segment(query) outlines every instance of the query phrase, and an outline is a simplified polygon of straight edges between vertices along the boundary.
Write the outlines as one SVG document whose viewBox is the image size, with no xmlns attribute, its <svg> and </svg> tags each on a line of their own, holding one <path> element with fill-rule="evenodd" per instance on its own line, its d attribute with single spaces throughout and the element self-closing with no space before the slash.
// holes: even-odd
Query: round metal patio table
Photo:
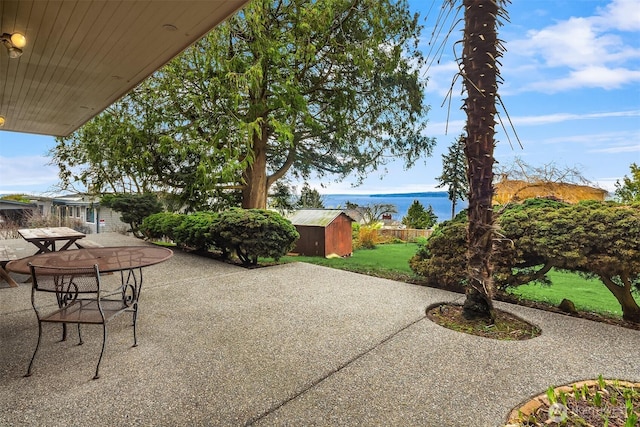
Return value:
<svg viewBox="0 0 640 427">
<path fill-rule="evenodd" d="M 160 263 L 170 258 L 174 254 L 171 250 L 166 248 L 153 246 L 121 246 L 117 247 L 89 248 L 44 253 L 10 261 L 6 266 L 7 270 L 16 273 L 30 275 L 29 263 L 45 267 L 90 267 L 97 264 L 101 273 L 118 272 L 138 270 L 144 267 Z"/>
<path fill-rule="evenodd" d="M 115 247 L 87 248 L 43 253 L 11 261 L 6 265 L 5 269 L 15 273 L 31 275 L 30 264 L 43 267 L 38 274 L 47 274 L 46 267 L 92 267 L 97 264 L 101 274 L 119 272 L 121 277 L 121 289 L 123 303 L 132 309 L 134 316 L 134 326 L 137 315 L 138 301 L 143 281 L 142 268 L 163 262 L 170 258 L 174 254 L 170 249 L 154 246 L 121 246 Z M 62 340 L 66 339 L 67 331 L 66 324 L 63 324 L 63 333 Z M 50 274 L 60 274 L 56 270 L 52 270 Z M 64 304 L 59 301 L 59 305 Z"/>
</svg>

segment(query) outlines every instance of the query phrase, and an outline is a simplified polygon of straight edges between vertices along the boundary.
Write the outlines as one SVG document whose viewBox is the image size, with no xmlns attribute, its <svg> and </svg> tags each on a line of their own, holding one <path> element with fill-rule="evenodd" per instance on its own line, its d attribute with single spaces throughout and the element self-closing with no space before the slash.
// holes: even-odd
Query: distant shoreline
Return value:
<svg viewBox="0 0 640 427">
<path fill-rule="evenodd" d="M 416 200 L 426 209 L 431 207 L 434 213 L 441 221 L 451 218 L 451 211 L 453 204 L 448 197 L 448 192 L 442 191 L 429 191 L 427 192 L 415 192 L 399 193 L 379 194 L 329 194 L 321 195 L 325 207 L 333 209 L 344 208 L 349 203 L 356 204 L 362 206 L 387 205 L 393 205 L 397 211 L 393 215 L 393 219 L 400 220 L 407 214 L 409 209 Z M 457 201 L 456 206 L 456 213 L 467 207 L 467 201 Z"/>
<path fill-rule="evenodd" d="M 433 191 L 431 192 L 422 192 L 400 193 L 389 193 L 371 194 L 367 193 L 361 194 L 347 194 L 337 193 L 321 194 L 321 196 L 342 197 L 364 197 L 379 198 L 402 197 L 416 197 L 420 198 L 425 197 L 448 197 L 448 193 L 445 191 Z"/>
</svg>

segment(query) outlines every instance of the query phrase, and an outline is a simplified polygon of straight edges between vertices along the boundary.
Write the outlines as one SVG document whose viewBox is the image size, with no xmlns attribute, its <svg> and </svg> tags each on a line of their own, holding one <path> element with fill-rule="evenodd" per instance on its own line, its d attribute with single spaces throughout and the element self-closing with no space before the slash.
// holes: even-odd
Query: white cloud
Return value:
<svg viewBox="0 0 640 427">
<path fill-rule="evenodd" d="M 584 151 L 587 153 L 616 154 L 625 153 L 636 153 L 636 156 L 640 159 L 640 131 L 615 131 L 608 132 L 561 136 L 557 137 L 547 138 L 540 141 L 543 144 L 553 144 L 566 146 L 572 144 L 578 144 L 589 148 Z"/>
<path fill-rule="evenodd" d="M 4 188 L 0 188 L 0 193 L 7 192 L 16 192 L 15 190 L 11 191 L 5 189 L 10 187 L 14 188 L 35 189 L 41 188 L 43 190 L 47 189 L 51 184 L 58 181 L 58 171 L 56 166 L 48 165 L 50 158 L 42 156 L 8 157 L 0 157 L 0 184 Z"/>
<path fill-rule="evenodd" d="M 527 33 L 527 40 L 520 41 L 523 49 L 531 54 L 535 54 L 542 59 L 548 67 L 561 67 L 565 66 L 575 68 L 591 65 L 595 62 L 600 63 L 606 62 L 612 51 L 618 47 L 621 42 L 618 37 L 610 35 L 597 35 L 594 29 L 592 21 L 585 18 L 570 18 L 569 20 L 560 22 L 555 25 L 539 30 L 532 30 Z"/>
<path fill-rule="evenodd" d="M 549 92 L 551 93 L 570 89 L 587 87 L 588 88 L 616 89 L 630 83 L 640 82 L 640 70 L 632 70 L 624 68 L 609 68 L 602 66 L 590 67 L 570 72 L 567 77 L 545 82 L 538 82 L 529 86 L 544 92 Z"/>
<path fill-rule="evenodd" d="M 462 131 L 466 124 L 466 120 L 453 120 L 446 121 L 428 122 L 427 127 L 424 133 L 427 136 L 458 135 Z"/>
<path fill-rule="evenodd" d="M 630 111 L 609 112 L 580 114 L 572 113 L 558 113 L 545 115 L 531 116 L 520 116 L 512 117 L 513 124 L 520 125 L 536 126 L 569 121 L 577 120 L 600 119 L 617 118 L 640 117 L 640 110 L 632 110 Z"/>
<path fill-rule="evenodd" d="M 640 53 L 636 37 L 631 38 L 637 43 L 629 42 L 625 37 L 625 31 L 640 31 L 640 9 L 636 0 L 614 0 L 605 8 L 599 9 L 595 15 L 587 17 L 572 17 L 541 29 L 530 30 L 524 39 L 508 41 L 508 60 L 516 65 L 518 69 L 530 69 L 534 66 L 534 71 L 526 74 L 528 80 L 520 85 L 520 90 L 531 90 L 552 93 L 584 87 L 610 89 L 620 88 L 624 85 L 640 81 L 640 74 L 637 64 Z M 511 82 L 524 74 L 518 72 L 513 72 L 516 68 L 505 67 L 505 71 L 510 75 L 505 79 Z"/>
<path fill-rule="evenodd" d="M 589 150 L 590 153 L 607 153 L 611 154 L 624 153 L 638 153 L 638 159 L 640 159 L 640 144 L 636 144 L 624 145 L 616 145 L 609 147 L 599 149 Z"/>
<path fill-rule="evenodd" d="M 455 61 L 448 61 L 440 63 L 435 63 L 429 66 L 424 66 L 421 72 L 422 75 L 428 76 L 428 82 L 425 92 L 437 94 L 442 99 L 432 98 L 434 102 L 439 104 L 445 101 L 445 98 L 451 91 L 454 95 L 460 93 L 461 83 L 461 79 L 457 78 L 456 84 L 452 87 L 452 83 L 459 71 L 459 67 Z"/>
<path fill-rule="evenodd" d="M 619 178 L 605 178 L 599 179 L 592 183 L 592 185 L 594 185 L 599 188 L 606 190 L 612 195 L 616 188 L 615 186 L 616 182 L 622 179 L 622 177 L 617 177 Z"/>
<path fill-rule="evenodd" d="M 631 110 L 629 111 L 619 111 L 596 113 L 587 113 L 583 114 L 571 113 L 557 113 L 544 115 L 528 116 L 511 116 L 512 123 L 516 126 L 539 126 L 578 120 L 621 118 L 640 117 L 640 110 Z M 460 132 L 465 127 L 465 120 L 451 120 L 447 123 L 446 121 L 429 122 L 425 134 L 430 135 L 444 135 L 448 126 L 448 134 Z M 504 117 L 505 125 L 508 124 Z"/>
<path fill-rule="evenodd" d="M 614 141 L 617 143 L 625 143 L 628 145 L 638 145 L 637 141 L 640 137 L 640 131 L 620 130 L 622 131 L 613 131 L 605 132 L 563 136 L 547 138 L 541 141 L 543 143 L 552 143 L 556 144 L 561 143 L 596 143 L 596 144 L 609 141 Z"/>
<path fill-rule="evenodd" d="M 612 28 L 624 31 L 629 31 L 636 32 L 640 31 L 640 7 L 637 0 L 614 0 L 603 9 L 600 7 L 598 11 L 601 19 L 596 19 L 597 23 L 605 28 Z"/>
</svg>

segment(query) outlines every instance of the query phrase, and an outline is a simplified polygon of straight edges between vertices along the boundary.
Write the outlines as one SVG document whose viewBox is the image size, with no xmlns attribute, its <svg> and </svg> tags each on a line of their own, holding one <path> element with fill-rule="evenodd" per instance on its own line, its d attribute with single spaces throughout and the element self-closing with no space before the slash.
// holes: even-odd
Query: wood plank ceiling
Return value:
<svg viewBox="0 0 640 427">
<path fill-rule="evenodd" d="M 94 1 L 78 0 L 1 0 L 0 5 L 0 33 L 21 32 L 26 38 L 26 45 L 20 58 L 10 58 L 4 46 L 0 46 L 0 115 L 6 119 L 1 131 L 12 131 L 59 136 L 66 136 L 121 97 L 143 80 L 248 2 L 248 0 L 121 0 Z"/>
</svg>

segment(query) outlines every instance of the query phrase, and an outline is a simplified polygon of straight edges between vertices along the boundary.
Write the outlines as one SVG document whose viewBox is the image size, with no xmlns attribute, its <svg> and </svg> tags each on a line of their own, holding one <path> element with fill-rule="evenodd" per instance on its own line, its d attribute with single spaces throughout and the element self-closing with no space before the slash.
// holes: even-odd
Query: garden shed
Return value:
<svg viewBox="0 0 640 427">
<path fill-rule="evenodd" d="M 325 257 L 330 255 L 349 256 L 352 254 L 352 228 L 351 224 L 354 220 L 342 210 L 316 209 L 301 209 L 290 214 L 288 218 L 296 228 L 300 236 L 293 251 L 298 254 L 308 256 L 321 256 Z"/>
</svg>

